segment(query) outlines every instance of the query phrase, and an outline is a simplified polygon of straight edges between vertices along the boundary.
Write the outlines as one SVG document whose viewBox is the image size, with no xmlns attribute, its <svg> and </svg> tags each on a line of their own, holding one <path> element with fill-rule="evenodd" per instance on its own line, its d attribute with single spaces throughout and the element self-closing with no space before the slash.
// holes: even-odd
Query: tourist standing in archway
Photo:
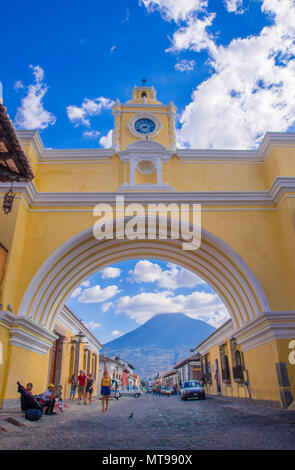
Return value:
<svg viewBox="0 0 295 470">
<path fill-rule="evenodd" d="M 108 404 L 110 393 L 111 379 L 109 375 L 107 370 L 104 370 L 103 376 L 101 381 L 101 385 L 102 405 L 102 412 L 106 412 L 108 408 Z"/>
<path fill-rule="evenodd" d="M 85 397 L 87 402 L 87 399 L 90 406 L 92 402 L 92 395 L 94 388 L 94 380 L 91 373 L 89 373 L 87 378 L 86 391 L 86 395 Z"/>
<path fill-rule="evenodd" d="M 77 378 L 78 384 L 78 400 L 77 404 L 79 405 L 81 402 L 82 397 L 83 397 L 84 403 L 85 405 L 86 403 L 87 405 L 85 396 L 86 388 L 87 376 L 83 370 L 80 370 L 80 374 Z"/>
</svg>

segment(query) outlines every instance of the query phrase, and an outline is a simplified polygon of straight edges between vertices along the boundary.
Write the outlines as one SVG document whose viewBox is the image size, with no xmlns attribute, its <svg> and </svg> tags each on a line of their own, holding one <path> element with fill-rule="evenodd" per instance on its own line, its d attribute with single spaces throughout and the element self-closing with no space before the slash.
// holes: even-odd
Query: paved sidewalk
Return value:
<svg viewBox="0 0 295 470">
<path fill-rule="evenodd" d="M 295 413 L 248 403 L 224 401 L 212 396 L 205 400 L 189 400 L 184 402 L 178 397 L 155 396 L 147 394 L 140 398 L 122 398 L 117 401 L 112 399 L 107 413 L 101 413 L 101 401 L 96 399 L 92 406 L 66 402 L 67 408 L 60 415 L 43 417 L 42 422 L 30 422 L 28 427 L 22 427 L 22 433 L 18 429 L 0 433 L 0 449 L 101 449 L 106 450 L 119 449 L 178 450 L 204 449 L 295 449 Z M 129 419 L 131 412 L 134 416 Z"/>
</svg>

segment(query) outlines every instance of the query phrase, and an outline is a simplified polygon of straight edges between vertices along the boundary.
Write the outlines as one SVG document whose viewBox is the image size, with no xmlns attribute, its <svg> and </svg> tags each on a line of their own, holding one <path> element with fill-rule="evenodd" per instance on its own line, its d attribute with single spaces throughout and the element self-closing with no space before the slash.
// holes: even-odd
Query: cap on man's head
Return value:
<svg viewBox="0 0 295 470">
<path fill-rule="evenodd" d="M 54 384 L 50 383 L 48 386 L 48 388 L 54 388 Z"/>
</svg>

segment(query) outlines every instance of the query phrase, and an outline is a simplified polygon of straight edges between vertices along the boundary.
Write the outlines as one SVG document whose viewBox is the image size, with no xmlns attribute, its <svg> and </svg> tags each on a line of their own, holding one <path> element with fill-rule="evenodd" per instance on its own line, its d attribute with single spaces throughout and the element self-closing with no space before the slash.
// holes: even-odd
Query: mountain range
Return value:
<svg viewBox="0 0 295 470">
<path fill-rule="evenodd" d="M 197 345 L 215 331 L 215 328 L 201 320 L 193 319 L 183 314 L 168 314 L 158 314 L 136 329 L 110 342 L 106 343 L 103 347 L 102 353 L 110 357 L 114 356 L 118 356 L 130 362 L 135 368 L 135 372 L 145 379 L 170 370 L 180 361 L 192 354 L 190 350 Z"/>
</svg>

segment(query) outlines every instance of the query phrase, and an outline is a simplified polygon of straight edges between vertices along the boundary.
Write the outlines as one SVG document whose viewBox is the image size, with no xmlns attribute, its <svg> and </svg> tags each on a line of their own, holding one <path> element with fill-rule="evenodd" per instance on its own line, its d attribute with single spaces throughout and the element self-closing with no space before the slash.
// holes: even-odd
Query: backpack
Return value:
<svg viewBox="0 0 295 470">
<path fill-rule="evenodd" d="M 25 413 L 25 419 L 29 420 L 30 421 L 37 421 L 41 419 L 42 415 L 42 411 L 39 409 L 27 409 Z"/>
</svg>

